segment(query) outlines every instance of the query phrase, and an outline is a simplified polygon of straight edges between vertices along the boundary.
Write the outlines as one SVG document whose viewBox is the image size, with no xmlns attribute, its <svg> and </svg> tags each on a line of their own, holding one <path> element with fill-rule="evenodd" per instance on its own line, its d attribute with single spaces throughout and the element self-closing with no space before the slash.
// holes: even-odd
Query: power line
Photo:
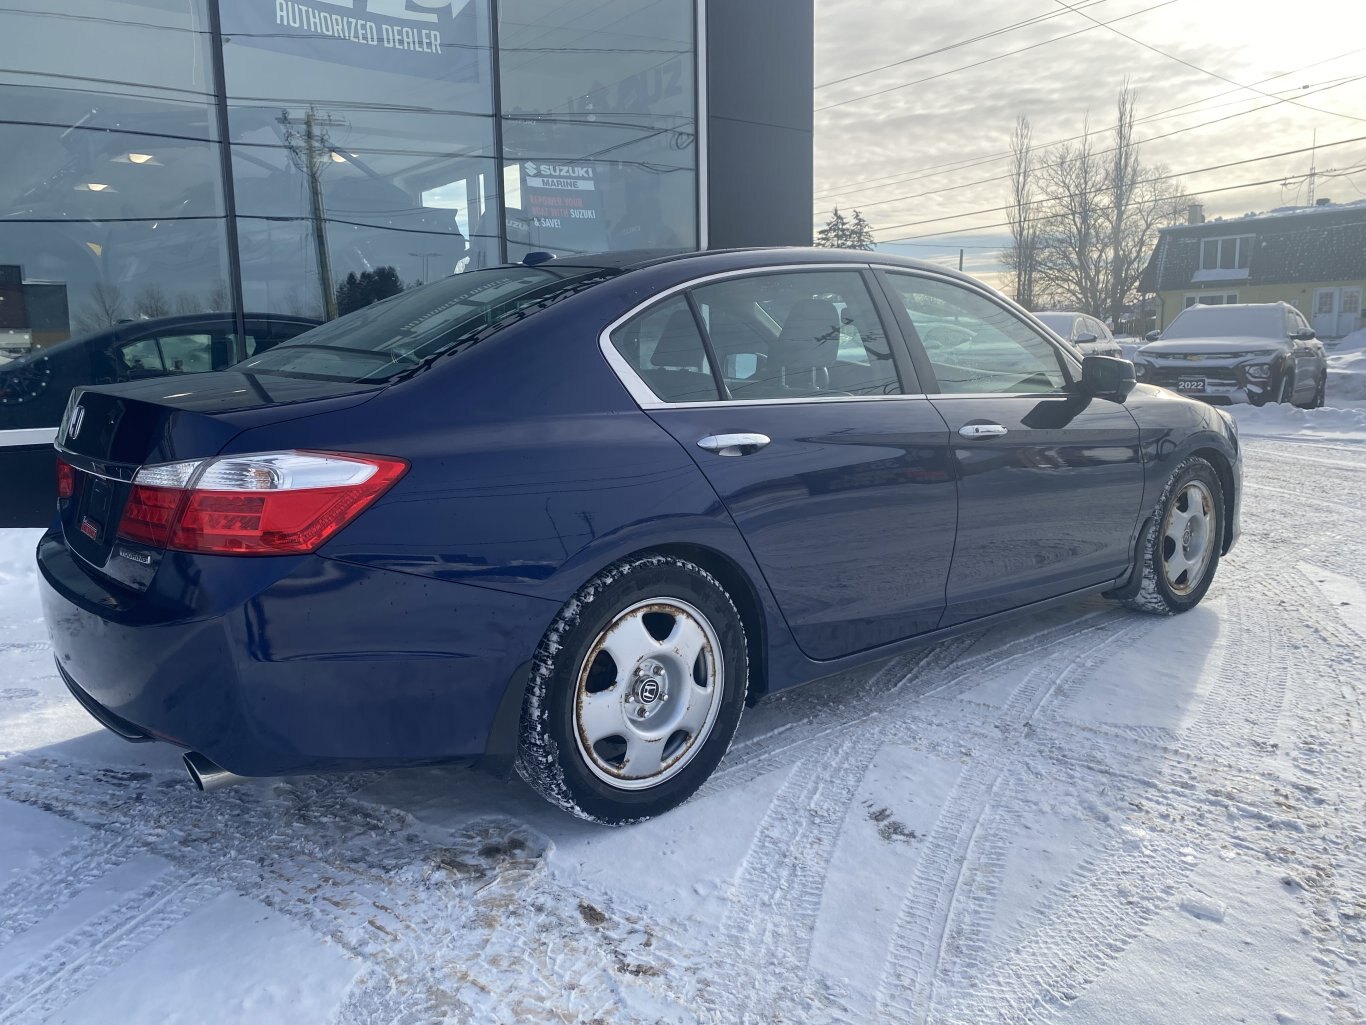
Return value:
<svg viewBox="0 0 1366 1025">
<path fill-rule="evenodd" d="M 1010 173 L 918 193 L 902 195 L 859 204 L 859 209 L 867 209 L 876 206 L 933 196 L 1009 179 Z M 1287 97 L 1254 108 L 1185 127 L 1138 141 L 1137 146 L 1262 111 L 1289 101 Z M 1320 92 L 1365 79 L 1366 73 L 1346 79 L 1316 91 Z M 1114 152 L 1114 147 L 1097 151 L 1092 155 L 1099 156 Z M 1058 166 L 1056 163 L 1039 165 L 1040 169 Z M 1085 133 L 1089 136 L 1097 133 Z"/>
<path fill-rule="evenodd" d="M 950 51 L 958 48 L 1057 18 L 1065 16 L 1072 8 L 1067 11 L 1059 11 L 1033 17 L 978 35 L 877 67 L 818 84 L 813 88 L 822 89 Z M 1109 0 L 1085 0 L 1076 7 L 1089 7 Z"/>
<path fill-rule="evenodd" d="M 926 77 L 846 99 L 815 108 L 815 113 L 861 101 L 965 71 L 1043 46 L 1047 45 L 1109 25 L 1112 22 L 1097 22 L 1095 25 L 1023 47 L 964 66 Z M 1180 0 L 1164 0 L 1162 2 L 1119 17 L 1112 20 L 1117 22 L 1138 16 L 1178 2 Z"/>
<path fill-rule="evenodd" d="M 1098 27 L 1105 27 L 1115 34 L 1167 59 L 1174 61 L 1186 67 L 1229 84 L 1266 96 L 1272 95 L 1252 87 L 1244 85 L 1221 74 L 1200 66 L 1143 41 L 1120 30 L 1112 27 L 1113 22 L 1101 22 L 1078 8 L 1070 6 L 1063 0 L 1053 0 L 1068 11 L 1077 14 L 1091 22 Z M 1337 116 L 1360 122 L 1366 122 L 1366 118 L 1334 111 L 1327 110 L 1291 100 L 1296 105 L 1311 111 L 1332 116 Z"/>
<path fill-rule="evenodd" d="M 1273 159 L 1309 152 L 1313 147 L 1304 147 L 1275 153 L 1178 172 L 1174 172 L 1145 179 L 1144 183 L 1153 183 Z M 921 220 L 890 225 L 878 230 L 890 230 L 978 215 L 1001 212 L 1012 209 L 1012 204 L 1002 206 L 966 211 Z M 1316 148 L 1324 149 L 1366 141 L 1366 135 L 1321 145 Z M 1080 195 L 1097 195 L 1109 190 L 1103 187 L 1085 192 Z M 1272 181 L 1285 181 L 1284 176 Z M 1218 192 L 1222 189 L 1201 191 Z"/>
<path fill-rule="evenodd" d="M 873 182 L 885 182 L 889 184 L 906 184 L 912 181 L 939 175 L 925 173 L 944 168 L 940 175 L 1008 158 L 1012 155 L 1012 150 L 1002 150 L 967 162 L 962 158 L 890 174 L 840 183 L 820 189 L 818 198 L 849 194 L 867 189 L 852 189 L 848 192 L 838 192 L 848 186 L 858 186 Z M 1173 112 L 1205 103 L 1244 90 L 1241 86 L 1194 100 L 1185 102 L 1139 118 L 1136 123 L 1147 124 Z M 1366 47 L 1359 47 L 1258 81 L 1251 84 L 1261 85 L 1351 56 L 1366 52 Z M 1055 140 L 1037 147 L 1042 149 L 1113 130 L 1115 126 L 1111 125 L 1067 138 Z M 1297 87 L 1302 90 L 1334 83 L 1343 84 L 1358 80 L 1359 76 L 1344 76 L 1343 78 Z M 888 181 L 904 175 L 920 175 L 897 182 Z M 870 184 L 868 188 L 885 187 Z M 1235 102 L 1246 102 L 1245 98 Z"/>
</svg>

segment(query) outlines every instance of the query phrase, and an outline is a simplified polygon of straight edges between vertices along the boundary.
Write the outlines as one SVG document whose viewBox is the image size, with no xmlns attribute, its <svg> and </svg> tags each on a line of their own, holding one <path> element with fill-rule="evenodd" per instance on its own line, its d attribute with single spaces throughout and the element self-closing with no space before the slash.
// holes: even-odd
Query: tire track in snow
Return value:
<svg viewBox="0 0 1366 1025">
<path fill-rule="evenodd" d="M 996 722 L 1001 735 L 996 749 L 987 748 L 968 763 L 951 792 L 925 844 L 906 893 L 877 990 L 877 1021 L 932 1021 L 940 973 L 949 971 L 949 953 L 957 953 L 954 924 L 958 897 L 965 879 L 972 878 L 979 857 L 996 866 L 1003 862 L 1001 851 L 974 851 L 1004 773 L 1028 739 L 1032 720 L 1073 676 L 1091 674 L 1105 660 L 1099 655 L 1129 636 L 1155 628 L 1157 621 L 1135 620 L 1115 634 L 1082 639 L 1085 646 L 1053 655 L 1031 670 L 1010 695 Z M 980 897 L 973 905 L 978 909 L 990 903 L 990 897 Z"/>
<path fill-rule="evenodd" d="M 1048 757 L 1040 772 L 1056 787 L 1064 779 L 1063 792 L 1082 794 L 1129 780 L 1144 811 L 1133 819 L 1146 823 L 1105 852 L 1087 859 L 1031 908 L 1013 934 L 1025 938 L 1010 949 L 998 947 L 974 963 L 961 966 L 957 1000 L 945 1020 L 1017 1022 L 1046 1020 L 1102 975 L 1156 915 L 1170 906 L 1177 888 L 1198 866 L 1190 845 L 1211 839 L 1220 831 L 1227 803 L 1217 795 L 1201 801 L 1199 772 L 1218 761 L 1237 764 L 1235 752 L 1245 750 L 1243 737 L 1228 738 L 1236 722 L 1253 732 L 1261 725 L 1273 726 L 1281 708 L 1288 659 L 1284 651 L 1269 650 L 1265 659 L 1231 660 L 1229 652 L 1245 653 L 1250 639 L 1263 638 L 1270 647 L 1272 634 L 1263 618 L 1248 619 L 1250 612 L 1264 610 L 1246 599 L 1251 589 L 1235 589 L 1229 603 L 1230 628 L 1216 682 L 1183 744 L 1197 752 L 1154 757 L 1157 778 L 1134 778 L 1132 740 L 1117 749 L 1094 734 L 1084 740 L 1072 723 L 1051 715 L 1034 745 Z M 1245 789 L 1264 789 L 1264 781 L 1248 776 L 1239 781 Z M 1231 782 L 1226 771 L 1215 776 L 1224 788 Z"/>
<path fill-rule="evenodd" d="M 174 925 L 188 917 L 219 892 L 215 884 L 174 869 L 153 882 L 112 905 L 42 951 L 37 951 L 24 966 L 0 979 L 0 1025 L 42 1021 L 80 995 Z"/>
</svg>

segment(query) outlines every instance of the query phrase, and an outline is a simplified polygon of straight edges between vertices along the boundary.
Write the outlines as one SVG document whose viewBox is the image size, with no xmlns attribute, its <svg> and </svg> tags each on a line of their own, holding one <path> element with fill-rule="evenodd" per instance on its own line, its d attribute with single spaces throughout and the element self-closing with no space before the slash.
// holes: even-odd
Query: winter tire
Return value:
<svg viewBox="0 0 1366 1025">
<path fill-rule="evenodd" d="M 1326 372 L 1319 380 L 1314 393 L 1310 400 L 1298 408 L 1311 409 L 1321 408 L 1325 405 L 1326 399 L 1326 384 L 1327 376 Z"/>
<path fill-rule="evenodd" d="M 1128 607 L 1153 614 L 1174 615 L 1191 609 L 1201 601 L 1215 576 L 1223 541 L 1224 495 L 1216 472 L 1209 462 L 1199 457 L 1190 457 L 1177 468 L 1169 480 L 1157 504 L 1139 548 L 1141 583 L 1137 593 L 1123 600 Z"/>
<path fill-rule="evenodd" d="M 749 673 L 746 639 L 741 618 L 727 591 L 713 576 L 691 562 L 665 555 L 645 555 L 614 564 L 589 582 L 565 605 L 538 648 L 523 708 L 517 768 L 522 778 L 549 801 L 582 818 L 613 825 L 643 820 L 662 813 L 686 801 L 712 773 L 728 748 L 743 709 Z"/>
</svg>

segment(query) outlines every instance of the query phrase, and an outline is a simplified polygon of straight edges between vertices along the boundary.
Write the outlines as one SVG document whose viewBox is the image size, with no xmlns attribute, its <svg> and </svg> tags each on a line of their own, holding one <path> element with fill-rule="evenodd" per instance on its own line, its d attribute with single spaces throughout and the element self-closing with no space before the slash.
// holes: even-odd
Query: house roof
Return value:
<svg viewBox="0 0 1366 1025">
<path fill-rule="evenodd" d="M 1366 278 L 1366 201 L 1349 204 L 1279 210 L 1259 215 L 1162 229 L 1156 246 L 1139 286 L 1145 292 L 1221 287 L 1233 284 L 1286 284 Z M 1249 266 L 1244 270 L 1200 270 L 1201 243 L 1209 238 L 1255 236 Z"/>
</svg>

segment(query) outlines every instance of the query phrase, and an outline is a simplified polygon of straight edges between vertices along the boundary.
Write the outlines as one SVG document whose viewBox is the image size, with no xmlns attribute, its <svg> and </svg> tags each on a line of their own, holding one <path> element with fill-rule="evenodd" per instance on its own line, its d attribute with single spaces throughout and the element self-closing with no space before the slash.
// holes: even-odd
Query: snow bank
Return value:
<svg viewBox="0 0 1366 1025">
<path fill-rule="evenodd" d="M 1366 406 L 1366 328 L 1353 333 L 1328 346 L 1329 377 L 1327 397 L 1328 405 L 1337 407 L 1350 406 Z"/>
<path fill-rule="evenodd" d="M 10 624 L 40 616 L 36 586 L 36 570 L 34 552 L 42 529 L 0 529 L 0 623 Z"/>
<path fill-rule="evenodd" d="M 1297 438 L 1301 440 L 1366 442 L 1366 408 L 1336 408 L 1331 405 L 1321 409 L 1305 410 L 1287 404 L 1269 405 L 1259 408 L 1244 404 L 1227 408 L 1237 417 L 1240 433 L 1244 435 Z M 1329 401 L 1333 403 L 1334 397 L 1330 390 Z"/>
</svg>

